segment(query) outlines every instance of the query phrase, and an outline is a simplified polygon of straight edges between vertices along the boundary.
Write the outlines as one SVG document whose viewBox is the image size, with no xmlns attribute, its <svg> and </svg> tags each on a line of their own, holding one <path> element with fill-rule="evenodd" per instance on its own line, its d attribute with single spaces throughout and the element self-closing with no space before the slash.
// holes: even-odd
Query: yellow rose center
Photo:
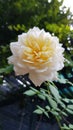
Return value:
<svg viewBox="0 0 73 130">
<path fill-rule="evenodd" d="M 30 64 L 31 66 L 35 66 L 38 67 L 42 65 L 40 64 L 43 64 L 49 61 L 49 59 L 53 56 L 54 52 L 54 49 L 52 45 L 51 46 L 51 41 L 50 40 L 46 40 L 41 38 L 37 38 L 37 39 L 33 37 L 34 38 L 31 37 L 29 38 L 27 38 L 25 44 L 25 48 L 23 53 L 22 56 L 23 61 Z"/>
</svg>

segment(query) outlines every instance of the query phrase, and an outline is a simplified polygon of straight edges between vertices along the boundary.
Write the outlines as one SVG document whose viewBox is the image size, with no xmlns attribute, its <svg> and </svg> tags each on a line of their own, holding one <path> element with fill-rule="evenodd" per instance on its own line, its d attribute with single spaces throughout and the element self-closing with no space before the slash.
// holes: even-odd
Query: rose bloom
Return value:
<svg viewBox="0 0 73 130">
<path fill-rule="evenodd" d="M 14 65 L 14 70 L 16 75 L 24 75 L 28 73 L 29 73 L 29 77 L 33 83 L 37 86 L 39 86 L 45 81 L 52 81 L 57 79 L 57 71 L 61 70 L 64 66 L 64 59 L 63 55 L 64 49 L 62 46 L 63 45 L 59 43 L 59 39 L 57 37 L 53 36 L 48 32 L 45 32 L 43 28 L 41 31 L 38 27 L 33 27 L 35 28 L 29 29 L 30 30 L 26 33 L 22 33 L 22 34 L 18 36 L 18 40 L 19 41 L 10 43 L 10 48 L 12 52 L 12 57 L 11 55 L 8 59 L 8 63 Z"/>
</svg>

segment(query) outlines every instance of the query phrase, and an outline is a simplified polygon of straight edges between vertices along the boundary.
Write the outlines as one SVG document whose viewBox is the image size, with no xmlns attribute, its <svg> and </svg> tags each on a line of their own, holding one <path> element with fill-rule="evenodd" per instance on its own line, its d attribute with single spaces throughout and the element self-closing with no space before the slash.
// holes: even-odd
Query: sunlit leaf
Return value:
<svg viewBox="0 0 73 130">
<path fill-rule="evenodd" d="M 60 103 L 60 100 L 61 98 L 59 94 L 59 91 L 55 86 L 49 85 L 49 88 L 52 94 L 55 98 L 58 103 Z"/>
<path fill-rule="evenodd" d="M 40 99 L 45 100 L 46 99 L 44 95 L 40 93 L 39 92 L 38 96 Z"/>
<path fill-rule="evenodd" d="M 73 111 L 67 108 L 66 111 L 71 114 L 73 114 Z"/>
<path fill-rule="evenodd" d="M 67 109 L 68 108 L 72 110 L 73 110 L 73 105 L 67 105 Z"/>
<path fill-rule="evenodd" d="M 50 111 L 53 115 L 58 116 L 59 114 L 59 113 L 53 110 L 51 111 Z"/>
<path fill-rule="evenodd" d="M 50 111 L 50 107 L 48 106 L 44 107 L 49 111 Z"/>
<path fill-rule="evenodd" d="M 57 103 L 53 100 L 51 96 L 49 95 L 47 98 L 49 102 L 49 104 L 50 104 L 52 108 L 56 109 L 57 107 Z"/>
<path fill-rule="evenodd" d="M 36 94 L 37 93 L 32 90 L 28 90 L 24 92 L 25 95 L 32 96 Z"/>
<path fill-rule="evenodd" d="M 44 114 L 49 118 L 48 112 L 44 111 Z"/>
<path fill-rule="evenodd" d="M 32 87 L 30 87 L 31 89 L 32 90 L 37 93 L 38 93 L 40 92 L 36 89 Z"/>
<path fill-rule="evenodd" d="M 39 109 L 37 109 L 33 112 L 37 114 L 42 114 L 44 112 Z"/>
<path fill-rule="evenodd" d="M 73 124 L 69 124 L 69 128 L 73 129 Z"/>
</svg>

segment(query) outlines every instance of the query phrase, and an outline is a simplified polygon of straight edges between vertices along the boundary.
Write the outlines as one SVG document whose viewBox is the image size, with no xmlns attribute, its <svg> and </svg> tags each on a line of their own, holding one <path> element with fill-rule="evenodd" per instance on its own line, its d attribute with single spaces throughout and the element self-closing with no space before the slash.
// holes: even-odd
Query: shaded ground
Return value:
<svg viewBox="0 0 73 130">
<path fill-rule="evenodd" d="M 14 103 L 14 104 L 3 107 L 0 108 L 0 122 L 2 129 L 3 130 L 59 130 L 57 124 L 56 124 L 52 122 L 51 121 L 51 125 L 49 121 L 48 122 L 42 121 L 44 122 L 41 122 L 40 118 L 38 122 L 37 120 L 37 116 L 32 113 L 32 107 L 29 103 L 26 108 L 27 109 L 23 108 L 25 109 L 20 109 L 19 104 L 20 103 Z"/>
</svg>

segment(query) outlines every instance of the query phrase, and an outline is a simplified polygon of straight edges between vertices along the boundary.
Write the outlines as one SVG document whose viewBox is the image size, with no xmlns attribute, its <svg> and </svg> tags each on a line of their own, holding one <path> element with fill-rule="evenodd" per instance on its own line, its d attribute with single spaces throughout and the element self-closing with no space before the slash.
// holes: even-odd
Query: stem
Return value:
<svg viewBox="0 0 73 130">
<path fill-rule="evenodd" d="M 63 130 L 63 127 L 62 129 L 61 124 L 59 119 L 56 115 L 55 119 L 56 118 L 58 125 L 60 129 L 61 130 Z"/>
<path fill-rule="evenodd" d="M 71 123 L 67 120 L 66 120 L 64 116 L 62 116 L 65 122 L 69 125 Z"/>
</svg>

